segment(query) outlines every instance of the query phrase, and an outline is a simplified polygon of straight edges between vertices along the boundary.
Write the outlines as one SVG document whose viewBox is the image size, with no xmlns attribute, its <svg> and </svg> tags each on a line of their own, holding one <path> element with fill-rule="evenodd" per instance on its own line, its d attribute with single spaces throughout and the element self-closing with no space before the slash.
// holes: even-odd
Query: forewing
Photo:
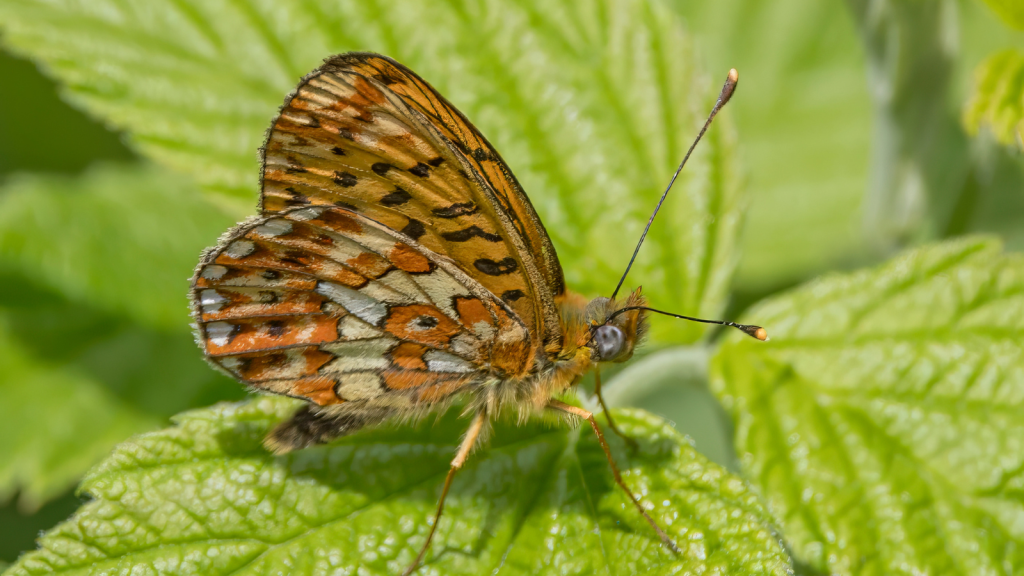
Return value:
<svg viewBox="0 0 1024 576">
<path fill-rule="evenodd" d="M 263 151 L 262 206 L 265 215 L 298 205 L 333 205 L 346 207 L 398 231 L 436 253 L 452 259 L 464 272 L 510 305 L 530 331 L 535 343 L 552 353 L 561 348 L 561 327 L 554 298 L 564 292 L 564 278 L 553 247 L 528 198 L 496 151 L 460 112 L 413 72 L 390 59 L 376 54 L 351 53 L 329 58 L 323 66 L 306 77 L 285 104 L 270 131 Z"/>
<path fill-rule="evenodd" d="M 427 405 L 491 378 L 520 374 L 532 356 L 528 331 L 508 306 L 451 263 L 386 227 L 349 210 L 321 206 L 289 209 L 278 214 L 247 221 L 228 232 L 218 245 L 205 253 L 194 275 L 190 296 L 199 342 L 211 363 L 255 389 L 308 399 L 322 407 L 351 400 L 395 407 Z"/>
</svg>

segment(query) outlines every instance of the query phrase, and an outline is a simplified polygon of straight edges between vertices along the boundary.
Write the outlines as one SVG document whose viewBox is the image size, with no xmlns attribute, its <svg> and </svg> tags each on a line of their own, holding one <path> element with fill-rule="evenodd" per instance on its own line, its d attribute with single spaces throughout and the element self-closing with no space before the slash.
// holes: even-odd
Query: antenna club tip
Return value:
<svg viewBox="0 0 1024 576">
<path fill-rule="evenodd" d="M 725 83 L 723 86 L 719 99 L 719 107 L 723 106 L 727 103 L 734 93 L 738 83 L 738 71 L 734 68 L 730 69 Z"/>
<path fill-rule="evenodd" d="M 761 341 L 765 341 L 769 340 L 767 332 L 763 327 L 752 325 L 739 325 L 736 327 L 748 335 Z"/>
</svg>

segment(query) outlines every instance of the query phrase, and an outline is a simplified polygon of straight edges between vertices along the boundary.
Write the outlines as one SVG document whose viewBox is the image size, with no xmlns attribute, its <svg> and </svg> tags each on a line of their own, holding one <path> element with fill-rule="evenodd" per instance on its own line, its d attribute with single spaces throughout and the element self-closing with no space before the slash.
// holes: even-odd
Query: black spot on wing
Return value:
<svg viewBox="0 0 1024 576">
<path fill-rule="evenodd" d="M 289 174 L 302 173 L 308 172 L 305 167 L 299 166 L 288 166 L 285 171 Z"/>
<path fill-rule="evenodd" d="M 338 135 L 342 138 L 347 140 L 354 141 L 354 136 L 351 130 L 343 127 L 339 127 L 338 131 Z"/>
<path fill-rule="evenodd" d="M 357 207 L 349 203 L 340 200 L 333 202 L 333 205 L 354 212 L 358 212 Z"/>
<path fill-rule="evenodd" d="M 479 162 L 487 161 L 492 159 L 491 155 L 487 151 L 482 148 L 476 148 L 472 154 L 473 158 Z"/>
<path fill-rule="evenodd" d="M 464 242 L 476 237 L 481 238 L 490 242 L 497 242 L 502 240 L 502 236 L 484 231 L 478 226 L 474 225 L 462 230 L 442 233 L 442 237 L 447 240 L 458 242 Z"/>
<path fill-rule="evenodd" d="M 414 321 L 419 328 L 426 329 L 434 328 L 439 322 L 437 318 L 430 316 L 424 315 L 416 318 L 416 320 Z"/>
<path fill-rule="evenodd" d="M 386 85 L 394 84 L 399 82 L 399 80 L 393 77 L 383 73 L 374 76 L 374 79 Z"/>
<path fill-rule="evenodd" d="M 310 203 L 309 198 L 305 195 L 299 192 L 292 187 L 288 187 L 284 189 L 292 196 L 286 201 L 289 205 L 301 205 Z"/>
<path fill-rule="evenodd" d="M 331 149 L 331 151 L 333 154 L 341 156 L 345 156 L 346 152 L 341 148 L 337 146 L 336 146 Z"/>
<path fill-rule="evenodd" d="M 280 279 L 281 275 L 278 271 L 268 269 L 262 272 L 261 275 L 264 279 L 271 280 L 275 280 Z"/>
<path fill-rule="evenodd" d="M 504 292 L 501 296 L 501 299 L 507 302 L 513 302 L 518 300 L 525 295 L 521 290 L 517 289 L 513 289 Z"/>
<path fill-rule="evenodd" d="M 343 187 L 351 187 L 355 185 L 358 180 L 356 176 L 348 172 L 344 172 L 336 171 L 333 181 L 337 184 Z"/>
<path fill-rule="evenodd" d="M 286 365 L 288 361 L 288 358 L 286 354 L 278 352 L 266 355 L 263 359 L 268 364 L 275 367 L 282 367 Z"/>
<path fill-rule="evenodd" d="M 380 201 L 380 205 L 391 207 L 401 205 L 409 201 L 412 197 L 407 191 L 400 187 L 396 187 L 395 190 L 384 196 Z"/>
<path fill-rule="evenodd" d="M 435 167 L 437 167 L 444 162 L 444 158 L 442 157 L 437 157 L 427 162 L 430 166 Z"/>
<path fill-rule="evenodd" d="M 419 177 L 427 177 L 429 174 L 429 166 L 421 162 L 407 171 Z"/>
<path fill-rule="evenodd" d="M 487 275 L 498 276 L 514 272 L 518 266 L 516 260 L 511 257 L 507 257 L 500 261 L 496 261 L 484 258 L 478 259 L 474 262 L 474 266 L 480 271 Z"/>
<path fill-rule="evenodd" d="M 281 262 L 295 265 L 301 267 L 307 267 L 309 264 L 309 258 L 307 253 L 297 250 L 288 250 L 284 254 L 280 259 Z"/>
<path fill-rule="evenodd" d="M 285 332 L 285 323 L 280 320 L 274 320 L 267 323 L 267 333 L 271 336 L 276 338 L 282 336 Z"/>
<path fill-rule="evenodd" d="M 371 168 L 372 171 L 381 176 L 386 175 L 388 171 L 394 167 L 391 164 L 383 162 L 377 162 L 372 165 Z"/>
<path fill-rule="evenodd" d="M 455 203 L 443 208 L 436 208 L 431 211 L 436 216 L 447 219 L 453 218 L 464 215 L 475 213 L 478 208 L 474 202 L 467 202 L 463 203 Z"/>
<path fill-rule="evenodd" d="M 400 232 L 415 240 L 417 240 L 425 234 L 425 227 L 419 220 L 410 219 L 408 223 Z"/>
</svg>

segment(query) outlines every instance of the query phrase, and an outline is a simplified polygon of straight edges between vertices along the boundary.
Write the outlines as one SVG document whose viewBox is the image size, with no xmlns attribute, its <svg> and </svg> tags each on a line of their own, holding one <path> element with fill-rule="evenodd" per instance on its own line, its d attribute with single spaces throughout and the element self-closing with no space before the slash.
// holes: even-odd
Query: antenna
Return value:
<svg viewBox="0 0 1024 576">
<path fill-rule="evenodd" d="M 677 178 L 697 144 L 705 133 L 717 113 L 729 100 L 735 91 L 738 81 L 738 73 L 736 69 L 730 69 L 727 78 L 714 107 L 696 138 L 678 167 L 650 217 L 630 260 L 611 297 L 614 300 L 623 283 L 656 216 Z"/>
<path fill-rule="evenodd" d="M 629 306 L 618 310 L 610 316 L 606 322 L 610 322 L 612 318 L 627 311 L 636 310 L 644 310 L 669 316 L 682 319 L 703 323 L 723 325 L 737 328 L 750 336 L 762 341 L 768 341 L 767 331 L 762 327 L 754 325 L 745 325 L 727 321 L 709 320 L 686 316 L 668 312 L 644 306 Z"/>
</svg>

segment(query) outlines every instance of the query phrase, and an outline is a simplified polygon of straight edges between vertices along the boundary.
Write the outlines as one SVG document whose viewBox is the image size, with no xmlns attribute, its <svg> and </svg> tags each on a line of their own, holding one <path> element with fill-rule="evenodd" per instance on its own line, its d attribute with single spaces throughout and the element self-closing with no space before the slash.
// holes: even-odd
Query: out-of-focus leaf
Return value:
<svg viewBox="0 0 1024 576">
<path fill-rule="evenodd" d="M 74 301 L 85 302 L 157 328 L 180 330 L 189 323 L 186 296 L 190 275 L 202 249 L 213 242 L 233 221 L 194 191 L 186 181 L 158 169 L 113 166 L 91 170 L 80 179 L 20 175 L 0 191 L 0 266 L 41 282 Z"/>
<path fill-rule="evenodd" d="M 244 394 L 241 387 L 205 366 L 189 332 L 186 299 L 187 280 L 202 247 L 210 243 L 231 220 L 185 184 L 161 170 L 131 167 L 93 169 L 80 179 L 22 176 L 0 190 L 0 317 L 3 321 L 0 379 L 0 426 L 6 427 L 0 449 L 0 500 L 20 490 L 19 507 L 30 510 L 70 487 L 117 442 L 145 428 L 155 427 L 177 411 Z"/>
<path fill-rule="evenodd" d="M 740 74 L 739 88 L 725 110 L 736 118 L 749 193 L 750 207 L 742 243 L 742 257 L 734 284 L 739 291 L 760 293 L 809 277 L 839 264 L 848 265 L 865 257 L 861 221 L 861 205 L 866 187 L 873 111 L 865 82 L 864 52 L 847 7 L 841 2 L 822 2 L 815 0 L 719 0 L 703 2 L 672 0 L 671 5 L 685 18 L 696 38 L 701 59 L 718 75 L 735 66 Z"/>
<path fill-rule="evenodd" d="M 0 50 L 0 75 L 5 87 L 0 100 L 0 177 L 17 171 L 80 172 L 95 160 L 126 161 L 132 159 L 132 154 L 118 139 L 117 135 L 106 130 L 98 123 L 70 107 L 59 99 L 53 82 L 42 76 L 33 64 Z"/>
<path fill-rule="evenodd" d="M 1024 4 L 1018 0 L 985 0 L 986 4 L 997 14 L 998 14 L 1004 23 L 1019 30 L 1024 30 Z"/>
<path fill-rule="evenodd" d="M 48 502 L 33 512 L 26 514 L 24 509 L 19 509 L 16 502 L 8 502 L 0 505 L 0 563 L 6 562 L 8 566 L 25 551 L 36 548 L 36 537 L 70 516 L 83 502 L 69 491 L 60 497 Z"/>
<path fill-rule="evenodd" d="M 293 3 L 146 0 L 77 2 L 73 1 L 9 0 L 0 5 L 0 25 L 7 45 L 40 61 L 65 84 L 68 97 L 122 130 L 144 154 L 195 177 L 208 190 L 252 204 L 257 182 L 255 151 L 284 95 L 328 54 L 356 49 L 380 51 L 398 59 L 431 81 L 477 123 L 510 163 L 542 216 L 563 260 L 570 286 L 584 293 L 610 293 L 657 198 L 708 111 L 725 71 L 708 78 L 694 66 L 693 49 L 676 16 L 658 3 L 628 0 L 490 2 L 475 0 L 429 3 L 407 0 L 388 3 L 315 0 Z M 698 151 L 648 239 L 628 284 L 643 284 L 650 299 L 696 314 L 717 315 L 722 309 L 735 260 L 742 203 L 727 112 Z M 701 325 L 665 327 L 659 320 L 654 333 L 664 340 L 692 342 L 705 332 Z"/>
<path fill-rule="evenodd" d="M 735 417 L 736 445 L 745 472 L 764 494 L 796 556 L 821 572 L 840 574 L 1011 574 L 1024 570 L 1024 320 L 1024 256 L 1002 254 L 998 241 L 972 238 L 912 250 L 875 269 L 826 277 L 755 307 L 748 316 L 766 327 L 773 340 L 764 344 L 745 337 L 729 337 L 712 362 L 712 388 Z"/>
<path fill-rule="evenodd" d="M 1007 145 L 1014 144 L 1024 147 L 1024 74 L 1024 54 L 1015 50 L 1009 49 L 994 54 L 979 64 L 975 72 L 975 82 L 972 94 L 964 109 L 963 120 L 966 127 L 972 134 L 976 134 L 982 125 L 988 126 L 998 140 Z"/>
<path fill-rule="evenodd" d="M 80 488 L 94 498 L 68 521 L 41 537 L 41 550 L 24 555 L 6 575 L 101 573 L 112 570 L 157 574 L 231 574 L 326 573 L 395 574 L 413 558 L 425 538 L 451 455 L 466 424 L 451 412 L 437 422 L 360 433 L 329 446 L 310 449 L 284 457 L 272 457 L 259 444 L 264 433 L 296 405 L 287 399 L 267 398 L 243 405 L 225 405 L 178 416 L 178 426 L 129 441 L 90 473 Z M 653 573 L 790 574 L 788 561 L 757 499 L 742 481 L 704 459 L 665 423 L 639 410 L 619 413 L 619 424 L 642 443 L 642 451 L 631 459 L 615 444 L 627 480 L 642 494 L 645 504 L 686 552 L 677 556 L 667 551 L 614 483 L 600 447 L 589 430 L 571 430 L 534 423 L 522 427 L 497 425 L 490 447 L 475 454 L 456 477 L 434 545 L 420 574 L 483 574 L 497 570 L 509 574 Z"/>
<path fill-rule="evenodd" d="M 874 107 L 873 138 L 871 146 L 871 163 L 864 204 L 864 224 L 866 237 L 879 253 L 885 254 L 914 242 L 934 237 L 936 231 L 929 221 L 929 212 L 947 213 L 947 199 L 959 193 L 969 165 L 962 136 L 949 116 L 947 100 L 957 46 L 958 17 L 955 0 L 921 2 L 914 0 L 847 0 L 848 5 L 859 27 L 867 57 L 868 86 Z M 952 154 L 946 153 L 950 144 L 959 149 Z"/>
<path fill-rule="evenodd" d="M 39 362 L 72 370 L 100 383 L 119 398 L 139 410 L 161 419 L 190 408 L 204 406 L 220 400 L 241 398 L 245 393 L 240 385 L 212 369 L 204 362 L 187 325 L 183 323 L 178 330 L 153 330 L 77 302 L 72 302 L 25 282 L 23 278 L 0 275 L 0 308 L 7 320 L 11 335 L 25 353 Z M 13 283 L 20 290 L 9 290 Z"/>
<path fill-rule="evenodd" d="M 116 444 L 131 435 L 158 426 L 159 420 L 137 410 L 119 399 L 94 380 L 79 372 L 49 366 L 31 358 L 13 339 L 6 321 L 0 317 L 0 439 L 0 502 L 17 493 L 19 508 L 31 511 L 47 500 L 64 491 Z"/>
</svg>

